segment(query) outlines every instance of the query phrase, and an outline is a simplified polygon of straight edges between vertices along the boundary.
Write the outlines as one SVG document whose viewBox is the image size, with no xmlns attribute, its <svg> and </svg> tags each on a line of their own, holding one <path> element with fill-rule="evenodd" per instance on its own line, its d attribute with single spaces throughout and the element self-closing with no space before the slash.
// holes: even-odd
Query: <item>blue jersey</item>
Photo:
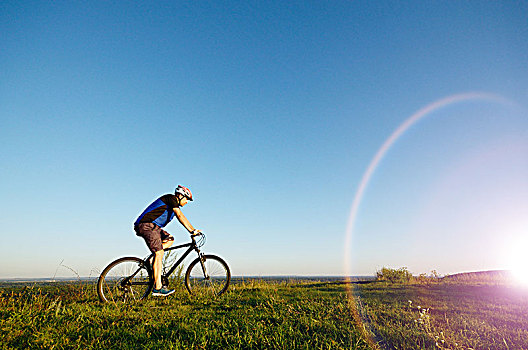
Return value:
<svg viewBox="0 0 528 350">
<path fill-rule="evenodd" d="M 134 224 L 134 227 L 141 223 L 153 223 L 160 227 L 164 227 L 173 219 L 175 215 L 173 209 L 179 207 L 179 202 L 176 195 L 171 194 L 167 194 L 162 196 L 157 199 L 146 208 L 137 219 Z"/>
</svg>

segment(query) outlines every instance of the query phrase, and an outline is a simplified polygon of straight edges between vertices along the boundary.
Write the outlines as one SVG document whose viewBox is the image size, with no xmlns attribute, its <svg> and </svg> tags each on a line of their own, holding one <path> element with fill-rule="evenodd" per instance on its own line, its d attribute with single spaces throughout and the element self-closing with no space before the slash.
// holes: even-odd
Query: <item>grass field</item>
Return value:
<svg viewBox="0 0 528 350">
<path fill-rule="evenodd" d="M 1 331 L 0 347 L 7 349 L 13 348 L 72 349 L 245 349 L 368 349 L 350 318 L 343 285 L 339 283 L 287 282 L 252 281 L 234 284 L 227 294 L 213 301 L 191 299 L 183 289 L 179 289 L 175 295 L 164 299 L 150 298 L 144 302 L 128 305 L 99 304 L 93 285 L 79 284 L 45 285 L 21 288 L 4 288 L 0 299 Z"/>
<path fill-rule="evenodd" d="M 359 297 L 359 308 L 362 316 L 376 340 L 380 341 L 381 347 L 399 349 L 528 349 L 528 290 L 503 284 L 477 283 L 389 284 L 391 283 L 373 283 L 354 285 L 355 294 Z"/>
<path fill-rule="evenodd" d="M 94 286 L 89 282 L 21 285 L 8 284 L 0 288 L 0 349 L 129 349 L 133 348 L 156 349 L 370 349 L 378 347 L 386 349 L 528 349 L 528 293 L 509 286 L 465 283 L 395 284 L 376 282 L 347 284 L 341 281 L 278 281 L 250 280 L 235 282 L 227 294 L 213 301 L 193 299 L 182 288 L 178 288 L 176 295 L 163 299 L 150 298 L 144 302 L 127 305 L 102 304 L 98 302 Z M 347 298 L 347 289 L 352 292 L 364 323 L 357 325 Z M 369 345 L 362 332 L 365 328 L 380 346 Z"/>
</svg>

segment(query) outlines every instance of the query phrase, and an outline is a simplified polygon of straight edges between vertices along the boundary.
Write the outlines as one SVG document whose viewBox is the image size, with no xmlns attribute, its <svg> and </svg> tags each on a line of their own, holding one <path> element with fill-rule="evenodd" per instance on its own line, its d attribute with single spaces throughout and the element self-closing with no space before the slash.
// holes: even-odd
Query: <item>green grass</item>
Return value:
<svg viewBox="0 0 528 350">
<path fill-rule="evenodd" d="M 214 300 L 191 298 L 180 283 L 174 296 L 125 305 L 103 304 L 98 301 L 94 285 L 86 283 L 61 283 L 0 287 L 0 349 L 124 349 L 137 348 L 160 349 L 376 349 L 360 336 L 365 327 L 382 349 L 528 349 L 528 292 L 505 285 L 466 283 L 396 284 L 378 282 L 345 284 L 339 281 L 276 281 L 250 280 L 245 282 L 234 283 L 226 294 Z M 354 294 L 364 323 L 358 325 L 354 320 L 354 310 L 350 309 L 346 293 L 348 286 Z"/>
<path fill-rule="evenodd" d="M 395 349 L 528 349 L 528 291 L 506 285 L 459 283 L 433 283 L 428 285 L 414 284 L 391 284 L 382 282 L 354 285 L 355 294 L 359 297 L 361 314 L 371 331 L 382 346 L 389 344 Z"/>
<path fill-rule="evenodd" d="M 4 349 L 20 348 L 49 349 L 123 349 L 138 348 L 161 349 L 369 349 L 354 325 L 347 302 L 344 285 L 340 283 L 318 282 L 273 282 L 251 281 L 234 285 L 224 296 L 212 301 L 191 298 L 183 289 L 179 288 L 176 295 L 161 299 L 150 298 L 144 302 L 127 305 L 102 304 L 97 301 L 94 286 L 85 283 L 44 285 L 34 285 L 30 287 L 2 288 L 0 299 L 0 347 Z"/>
</svg>

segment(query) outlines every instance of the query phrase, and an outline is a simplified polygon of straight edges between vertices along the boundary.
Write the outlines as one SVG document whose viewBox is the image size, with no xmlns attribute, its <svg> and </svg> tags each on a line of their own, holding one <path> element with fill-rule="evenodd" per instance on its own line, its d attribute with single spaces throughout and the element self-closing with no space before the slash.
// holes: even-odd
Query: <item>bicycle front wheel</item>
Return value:
<svg viewBox="0 0 528 350">
<path fill-rule="evenodd" d="M 190 294 L 199 296 L 214 297 L 218 296 L 225 292 L 229 286 L 231 274 L 227 263 L 219 257 L 212 255 L 203 255 L 203 261 L 198 258 L 196 259 L 190 264 L 185 276 L 185 284 L 187 289 Z"/>
<path fill-rule="evenodd" d="M 152 290 L 154 282 L 152 270 L 146 264 L 143 260 L 135 257 L 126 257 L 118 259 L 110 264 L 104 269 L 99 278 L 97 288 L 99 299 L 103 302 L 127 302 L 135 300 L 141 300 L 147 297 Z"/>
</svg>

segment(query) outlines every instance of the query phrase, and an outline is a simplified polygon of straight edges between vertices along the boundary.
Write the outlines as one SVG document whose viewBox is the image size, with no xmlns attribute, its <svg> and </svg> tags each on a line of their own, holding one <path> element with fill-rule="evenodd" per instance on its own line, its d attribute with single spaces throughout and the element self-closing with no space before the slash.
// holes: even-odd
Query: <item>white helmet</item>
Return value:
<svg viewBox="0 0 528 350">
<path fill-rule="evenodd" d="M 191 191 L 187 188 L 183 186 L 179 185 L 178 186 L 175 191 L 175 194 L 180 194 L 187 198 L 189 201 L 193 201 L 193 199 Z"/>
</svg>

